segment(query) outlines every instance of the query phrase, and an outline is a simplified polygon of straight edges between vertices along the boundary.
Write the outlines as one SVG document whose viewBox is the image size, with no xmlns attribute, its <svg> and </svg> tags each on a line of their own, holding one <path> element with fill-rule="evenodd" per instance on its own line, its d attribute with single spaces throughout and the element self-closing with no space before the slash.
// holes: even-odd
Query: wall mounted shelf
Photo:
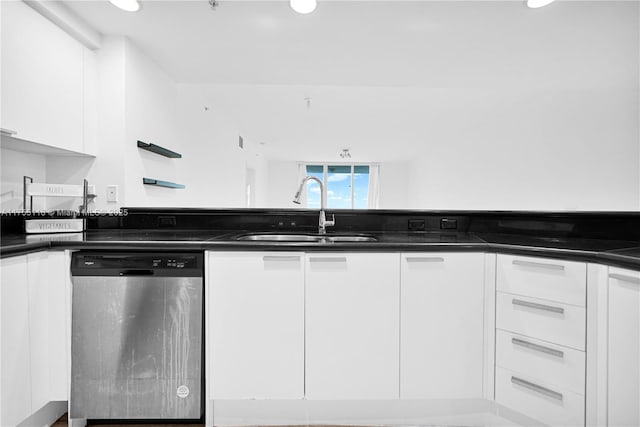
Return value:
<svg viewBox="0 0 640 427">
<path fill-rule="evenodd" d="M 165 148 L 154 144 L 148 143 L 138 140 L 137 143 L 138 148 L 141 148 L 148 151 L 170 158 L 182 158 L 182 155 L 178 153 Z"/>
<path fill-rule="evenodd" d="M 148 185 L 168 188 L 177 189 L 182 189 L 186 188 L 185 185 L 175 183 L 171 182 L 158 180 L 149 178 L 143 178 L 143 184 Z"/>
</svg>

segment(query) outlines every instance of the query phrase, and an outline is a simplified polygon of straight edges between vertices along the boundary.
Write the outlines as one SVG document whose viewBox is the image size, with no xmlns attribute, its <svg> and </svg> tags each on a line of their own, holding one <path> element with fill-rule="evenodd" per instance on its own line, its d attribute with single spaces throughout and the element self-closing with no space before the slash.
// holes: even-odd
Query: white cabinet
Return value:
<svg viewBox="0 0 640 427">
<path fill-rule="evenodd" d="M 495 396 L 496 402 L 549 425 L 576 426 L 585 424 L 585 393 L 586 275 L 586 264 L 555 259 L 502 255 L 498 255 L 496 271 L 496 336 L 497 340 Z"/>
<path fill-rule="evenodd" d="M 29 298 L 30 368 L 32 399 L 32 412 L 36 412 L 50 401 L 68 400 L 68 355 L 69 343 L 68 334 L 70 279 L 70 255 L 66 252 L 38 252 L 27 255 L 27 262 Z"/>
<path fill-rule="evenodd" d="M 230 253 L 210 253 L 208 258 L 209 314 L 209 330 L 211 358 L 209 377 L 213 379 L 210 386 L 210 398 L 219 399 L 262 398 L 287 399 L 300 399 L 304 397 L 304 253 L 248 253 L 234 252 Z"/>
<path fill-rule="evenodd" d="M 640 272 L 609 268 L 608 345 L 608 427 L 621 426 L 640 426 Z"/>
<path fill-rule="evenodd" d="M 586 264 L 582 262 L 568 261 L 556 259 L 499 254 L 497 258 L 496 287 L 498 291 L 518 295 L 523 295 L 546 300 L 550 300 L 584 307 L 586 303 Z"/>
<path fill-rule="evenodd" d="M 314 253 L 306 255 L 305 273 L 306 279 L 306 396 L 310 399 L 398 399 L 399 393 L 399 254 L 369 253 Z"/>
<path fill-rule="evenodd" d="M 500 329 L 574 348 L 585 352 L 586 308 L 560 303 L 561 302 L 543 300 L 529 297 L 497 292 L 496 303 L 496 326 Z"/>
<path fill-rule="evenodd" d="M 27 256 L 18 256 L 0 260 L 1 281 L 0 286 L 0 396 L 0 425 L 7 427 L 15 426 L 31 414 L 30 336 L 29 329 L 28 283 Z"/>
<path fill-rule="evenodd" d="M 17 132 L 16 137 L 22 139 L 78 152 L 83 152 L 83 56 L 85 48 L 61 29 L 52 23 L 21 1 L 2 2 L 1 26 L 2 86 L 0 127 Z"/>
<path fill-rule="evenodd" d="M 47 264 L 49 277 L 47 295 L 48 322 L 47 327 L 47 341 L 49 389 L 48 401 L 68 401 L 70 376 L 69 372 L 70 340 L 70 310 L 71 282 L 70 265 L 71 257 L 69 251 L 49 251 Z"/>
<path fill-rule="evenodd" d="M 443 398 L 482 398 L 483 387 L 484 287 L 484 253 L 407 253 L 401 255 L 401 280 L 400 397 L 404 399 Z"/>
<path fill-rule="evenodd" d="M 49 277 L 47 252 L 37 252 L 27 255 L 29 310 L 30 363 L 31 394 L 32 412 L 39 410 L 49 401 L 49 366 L 48 329 L 51 322 L 49 315 L 49 288 L 56 285 Z"/>
<path fill-rule="evenodd" d="M 496 370 L 496 394 L 498 403 L 541 421 L 541 425 L 564 427 L 573 427 L 584 426 L 585 399 L 583 394 L 579 394 L 567 389 L 543 381 L 525 372 L 515 372 L 499 367 Z"/>
<path fill-rule="evenodd" d="M 38 252 L 27 255 L 2 259 L 0 266 L 2 278 L 0 285 L 0 321 L 1 325 L 0 344 L 0 381 L 0 426 L 15 426 L 50 402 L 67 400 L 68 380 L 68 295 L 70 291 L 69 256 L 68 252 Z"/>
</svg>

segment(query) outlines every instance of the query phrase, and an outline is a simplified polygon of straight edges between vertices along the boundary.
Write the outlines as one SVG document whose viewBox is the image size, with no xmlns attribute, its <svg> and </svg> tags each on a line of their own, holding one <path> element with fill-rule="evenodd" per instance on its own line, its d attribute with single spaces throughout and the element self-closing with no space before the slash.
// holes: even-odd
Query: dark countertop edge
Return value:
<svg viewBox="0 0 640 427">
<path fill-rule="evenodd" d="M 298 251 L 311 252 L 324 252 L 347 251 L 355 252 L 410 251 L 441 251 L 446 250 L 482 252 L 487 250 L 487 243 L 482 242 L 474 243 L 393 243 L 346 243 L 316 244 L 305 242 L 258 242 L 236 241 L 151 241 L 147 242 L 115 241 L 107 242 L 51 242 L 51 248 L 60 247 L 67 249 L 108 250 L 191 250 L 240 251 L 250 251 L 254 252 L 267 251 L 292 252 Z"/>
<path fill-rule="evenodd" d="M 0 259 L 7 257 L 22 255 L 50 249 L 51 247 L 50 242 L 39 242 L 19 244 L 14 245 L 4 246 L 0 249 Z"/>
<path fill-rule="evenodd" d="M 605 252 L 601 252 L 596 255 L 597 259 L 596 263 L 603 264 L 609 266 L 635 270 L 640 270 L 640 258 L 636 257 L 619 254 Z"/>
<path fill-rule="evenodd" d="M 518 245 L 483 242 L 472 243 L 336 243 L 329 245 L 321 245 L 305 243 L 292 243 L 208 241 L 116 241 L 78 242 L 63 241 L 59 242 L 42 242 L 21 244 L 3 247 L 0 252 L 0 259 L 27 254 L 44 250 L 116 250 L 139 251 L 147 250 L 222 251 L 248 251 L 253 252 L 268 251 L 291 252 L 299 251 L 310 252 L 332 252 L 339 251 L 362 252 L 380 252 L 384 251 L 401 252 L 481 252 L 555 258 L 601 264 L 616 267 L 640 270 L 640 258 L 617 253 Z"/>
</svg>

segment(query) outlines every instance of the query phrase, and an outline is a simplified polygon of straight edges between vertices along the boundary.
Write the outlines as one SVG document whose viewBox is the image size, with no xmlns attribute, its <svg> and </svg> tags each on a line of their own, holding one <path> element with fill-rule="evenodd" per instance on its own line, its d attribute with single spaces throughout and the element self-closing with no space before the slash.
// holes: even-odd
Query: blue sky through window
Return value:
<svg viewBox="0 0 640 427">
<path fill-rule="evenodd" d="M 306 171 L 307 175 L 315 176 L 324 182 L 327 192 L 327 207 L 334 209 L 366 209 L 368 205 L 369 181 L 369 165 L 306 165 Z M 312 208 L 320 208 L 320 189 L 316 182 L 310 181 L 307 185 L 307 207 Z M 325 175 L 325 167 L 326 169 L 326 180 L 324 179 Z"/>
</svg>

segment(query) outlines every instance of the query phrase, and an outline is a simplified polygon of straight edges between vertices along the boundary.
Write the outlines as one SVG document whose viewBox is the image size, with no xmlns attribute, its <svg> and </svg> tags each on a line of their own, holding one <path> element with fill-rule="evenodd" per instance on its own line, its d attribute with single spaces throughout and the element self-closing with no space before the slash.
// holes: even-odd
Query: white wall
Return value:
<svg viewBox="0 0 640 427">
<path fill-rule="evenodd" d="M 639 77 L 634 82 L 601 81 L 597 87 L 562 87 L 554 82 L 554 68 L 570 62 L 571 55 L 556 63 L 553 56 L 539 59 L 548 62 L 549 84 L 543 87 L 441 88 L 324 88 L 321 94 L 358 99 L 357 111 L 378 100 L 376 107 L 392 129 L 407 129 L 409 123 L 420 123 L 411 134 L 382 133 L 385 143 L 398 147 L 399 159 L 371 158 L 366 160 L 381 163 L 380 208 L 451 209 L 640 210 L 640 32 L 637 25 L 634 31 L 636 55 L 628 55 L 628 69 Z M 2 150 L 2 209 L 15 209 L 21 202 L 22 174 L 61 183 L 78 183 L 85 175 L 98 192 L 94 208 L 111 209 L 123 206 L 245 207 L 247 169 L 255 170 L 255 206 L 296 207 L 290 201 L 298 183 L 297 163 L 256 158 L 258 135 L 253 142 L 247 125 L 221 102 L 220 93 L 231 99 L 242 89 L 228 84 L 223 92 L 212 90 L 212 85 L 179 85 L 143 52 L 124 37 L 105 37 L 99 52 L 85 51 L 85 96 L 83 113 L 94 125 L 85 127 L 85 139 L 90 147 L 95 139 L 95 160 L 39 156 Z M 361 132 L 367 123 L 378 121 L 377 116 L 364 116 L 357 122 L 351 114 L 341 114 L 343 121 L 320 127 L 379 147 Z M 137 138 L 161 145 L 184 154 L 182 159 L 167 159 L 136 148 Z M 141 182 L 143 176 L 186 184 L 184 191 L 143 186 Z M 119 185 L 121 199 L 116 203 L 105 202 L 107 184 Z M 394 100 L 411 108 L 389 110 L 386 100 Z M 249 147 L 242 150 L 237 147 L 238 135 L 244 135 Z M 262 97 L 273 104 L 273 90 Z M 264 109 L 255 101 L 256 117 Z M 313 111 L 322 111 L 322 102 L 315 103 Z M 278 128 L 268 120 L 264 127 Z M 400 146 L 400 142 L 412 141 L 410 146 Z M 340 103 L 353 108 L 352 102 Z"/>
<path fill-rule="evenodd" d="M 23 176 L 29 176 L 33 178 L 35 182 L 45 182 L 47 175 L 46 160 L 45 156 L 37 154 L 27 153 L 6 149 L 0 150 L 0 174 L 1 184 L 0 188 L 2 212 L 23 210 Z M 33 208 L 36 210 L 46 209 L 46 199 L 39 198 L 34 200 Z"/>
<path fill-rule="evenodd" d="M 96 87 L 95 111 L 96 117 L 95 126 L 97 130 L 93 149 L 96 159 L 87 173 L 87 178 L 90 184 L 95 185 L 98 196 L 93 203 L 93 208 L 103 210 L 116 209 L 123 205 L 124 201 L 125 175 L 125 121 L 126 117 L 125 102 L 125 52 L 127 40 L 122 37 L 104 37 L 100 50 L 96 52 L 93 64 L 96 68 L 94 80 Z M 119 190 L 119 201 L 114 203 L 106 201 L 106 185 L 117 185 Z M 62 170 L 67 167 L 67 163 L 63 158 L 56 167 Z M 72 163 L 69 168 L 74 169 Z"/>
<path fill-rule="evenodd" d="M 178 165 L 182 180 L 188 188 L 179 195 L 176 206 L 201 207 L 244 207 L 246 202 L 245 193 L 246 167 L 245 152 L 238 147 L 239 129 L 218 110 L 203 97 L 198 86 L 188 85 L 178 85 L 178 119 L 183 156 Z"/>
<path fill-rule="evenodd" d="M 128 206 L 153 206 L 174 205 L 172 202 L 180 190 L 155 187 L 142 184 L 143 177 L 178 183 L 182 183 L 183 179 L 179 172 L 179 163 L 183 159 L 172 159 L 137 148 L 137 140 L 155 144 L 180 153 L 183 143 L 178 139 L 177 118 L 177 88 L 175 82 L 156 64 L 152 61 L 132 43 L 128 41 L 125 44 L 125 136 L 124 153 L 125 177 L 124 204 Z"/>
<path fill-rule="evenodd" d="M 406 164 L 408 171 L 397 190 L 399 198 L 387 199 L 381 194 L 381 208 L 446 209 L 574 209 L 581 210 L 640 209 L 640 186 L 638 84 L 629 82 L 603 82 L 597 87 L 576 86 L 560 88 L 553 81 L 554 64 L 549 60 L 549 85 L 545 87 L 440 88 L 316 87 L 207 85 L 202 88 L 212 98 L 222 103 L 254 139 L 264 134 L 269 158 L 289 161 L 326 162 L 336 161 L 341 147 L 350 147 L 357 162 Z M 318 101 L 312 109 L 295 116 L 287 106 L 302 98 L 302 91 L 312 93 Z M 628 66 L 640 75 L 637 54 L 628 58 Z M 289 145 L 278 138 L 281 129 L 295 141 Z M 380 181 L 387 194 L 395 193 L 389 187 L 389 175 Z M 272 195 L 269 206 L 282 205 L 280 196 Z M 527 195 L 513 194 L 519 188 L 527 188 Z M 276 108 L 279 102 L 283 104 L 283 112 Z M 281 188 L 271 188 L 269 193 L 278 192 Z M 403 196 L 409 186 L 406 200 Z"/>
<path fill-rule="evenodd" d="M 247 183 L 249 183 L 249 169 L 253 171 L 254 177 L 253 187 L 252 189 L 253 193 L 252 204 L 248 204 L 248 207 L 264 207 L 268 206 L 268 196 L 270 186 L 269 181 L 269 172 L 268 168 L 269 164 L 267 160 L 259 154 L 255 153 L 249 153 L 247 157 Z"/>
<path fill-rule="evenodd" d="M 637 210 L 640 205 L 639 173 L 638 90 L 603 90 L 535 91 L 517 94 L 511 102 L 495 103 L 488 96 L 486 112 L 477 117 L 466 117 L 451 140 L 429 141 L 429 149 L 411 163 L 409 178 L 409 207 L 424 209 L 609 210 Z"/>
<path fill-rule="evenodd" d="M 105 105 L 100 109 L 101 118 L 106 108 L 124 116 L 113 119 L 119 122 L 115 127 L 125 135 L 114 135 L 112 140 L 108 141 L 103 138 L 99 143 L 101 149 L 120 157 L 108 158 L 104 152 L 98 155 L 98 163 L 105 167 L 116 162 L 120 167 L 121 180 L 117 181 L 105 176 L 96 179 L 104 184 L 121 182 L 121 197 L 118 206 L 203 207 L 245 207 L 246 154 L 238 147 L 239 130 L 236 125 L 213 106 L 204 109 L 209 104 L 201 95 L 198 86 L 179 85 L 160 67 L 128 40 L 121 38 L 122 48 L 117 59 L 109 58 L 110 64 L 105 66 L 105 70 L 115 66 L 124 68 L 118 75 L 122 75 L 124 82 L 118 81 L 123 89 L 123 99 L 111 99 L 112 107 Z M 159 145 L 182 154 L 182 158 L 168 158 L 137 148 L 136 140 Z M 142 185 L 143 177 L 184 184 L 186 189 L 172 189 Z"/>
<path fill-rule="evenodd" d="M 299 186 L 299 174 L 298 163 L 294 162 L 269 160 L 268 165 L 268 183 L 267 202 L 266 207 L 273 208 L 300 208 L 301 206 L 297 205 L 292 202 L 294 196 Z"/>
<path fill-rule="evenodd" d="M 379 193 L 379 209 L 401 209 L 406 207 L 408 203 L 409 179 L 409 162 L 388 162 L 380 164 Z"/>
</svg>

